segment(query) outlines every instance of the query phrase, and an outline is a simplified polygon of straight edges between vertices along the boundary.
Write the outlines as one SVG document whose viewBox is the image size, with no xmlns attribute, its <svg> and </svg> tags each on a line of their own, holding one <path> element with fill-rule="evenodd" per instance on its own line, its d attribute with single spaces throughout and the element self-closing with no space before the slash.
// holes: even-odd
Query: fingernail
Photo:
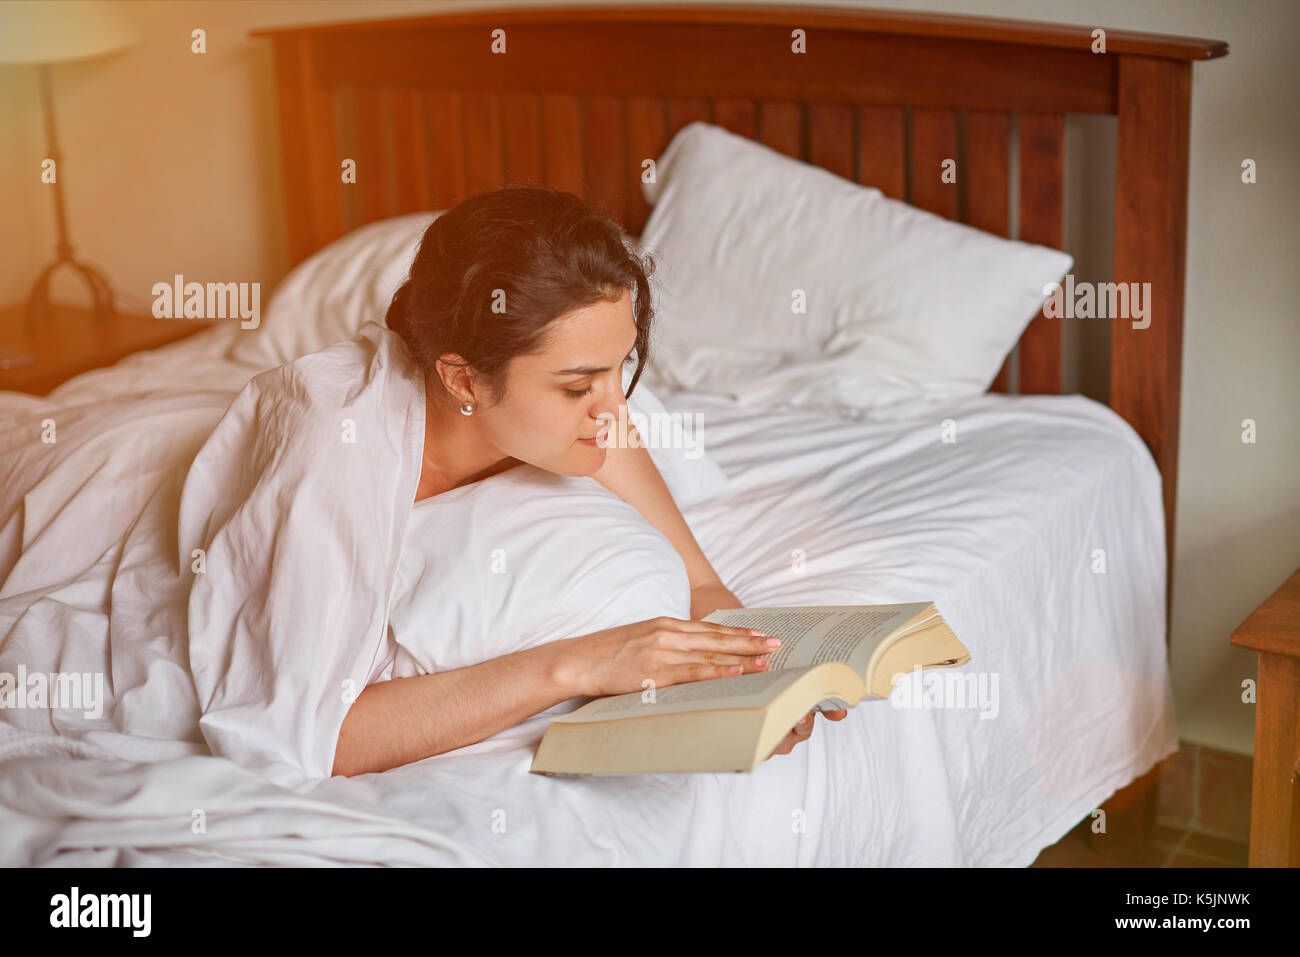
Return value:
<svg viewBox="0 0 1300 957">
<path fill-rule="evenodd" d="M 778 647 L 780 644 L 780 639 L 772 637 L 766 639 L 765 644 L 770 647 Z"/>
<path fill-rule="evenodd" d="M 750 632 L 753 635 L 760 636 L 766 633 L 760 630 L 751 629 Z"/>
</svg>

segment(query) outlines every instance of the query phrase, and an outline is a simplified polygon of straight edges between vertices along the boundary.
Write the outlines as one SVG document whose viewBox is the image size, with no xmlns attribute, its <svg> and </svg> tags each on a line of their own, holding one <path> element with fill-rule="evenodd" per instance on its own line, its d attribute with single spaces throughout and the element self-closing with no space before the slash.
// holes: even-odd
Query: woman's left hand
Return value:
<svg viewBox="0 0 1300 957">
<path fill-rule="evenodd" d="M 814 725 L 814 719 L 815 711 L 810 711 L 805 716 L 784 738 L 768 757 L 789 754 L 797 744 L 808 739 L 811 735 Z M 829 720 L 838 721 L 843 720 L 847 715 L 847 710 L 823 711 L 822 715 Z"/>
<path fill-rule="evenodd" d="M 691 591 L 691 618 L 695 620 L 701 619 L 712 611 L 725 608 L 740 608 L 744 605 L 719 581 L 710 581 L 693 587 Z M 789 754 L 796 745 L 808 739 L 813 732 L 815 711 L 810 711 L 783 739 L 768 757 Z M 848 714 L 847 710 L 822 711 L 823 716 L 829 720 L 836 721 L 843 720 Z"/>
</svg>

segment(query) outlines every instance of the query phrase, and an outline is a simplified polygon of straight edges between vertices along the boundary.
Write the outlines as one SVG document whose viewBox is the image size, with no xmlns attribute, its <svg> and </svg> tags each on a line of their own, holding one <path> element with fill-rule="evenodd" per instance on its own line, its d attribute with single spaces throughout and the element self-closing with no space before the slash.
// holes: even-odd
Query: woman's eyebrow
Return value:
<svg viewBox="0 0 1300 957">
<path fill-rule="evenodd" d="M 586 375 L 595 374 L 607 371 L 611 368 L 607 366 L 603 367 L 583 366 L 569 369 L 559 370 L 552 373 L 554 375 Z"/>
<path fill-rule="evenodd" d="M 553 375 L 588 375 L 601 373 L 609 370 L 612 367 L 606 366 L 602 367 L 586 366 L 581 366 L 568 369 L 560 370 L 550 373 Z M 624 361 L 631 357 L 633 350 L 630 349 Z"/>
</svg>

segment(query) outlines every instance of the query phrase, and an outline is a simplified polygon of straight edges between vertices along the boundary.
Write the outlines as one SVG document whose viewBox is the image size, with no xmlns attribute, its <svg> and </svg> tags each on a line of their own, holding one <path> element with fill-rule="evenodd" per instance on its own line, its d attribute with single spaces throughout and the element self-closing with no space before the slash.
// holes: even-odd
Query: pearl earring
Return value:
<svg viewBox="0 0 1300 957">
<path fill-rule="evenodd" d="M 472 414 L 474 410 L 474 407 L 472 403 L 466 402 L 459 407 L 462 414 L 467 416 Z"/>
</svg>

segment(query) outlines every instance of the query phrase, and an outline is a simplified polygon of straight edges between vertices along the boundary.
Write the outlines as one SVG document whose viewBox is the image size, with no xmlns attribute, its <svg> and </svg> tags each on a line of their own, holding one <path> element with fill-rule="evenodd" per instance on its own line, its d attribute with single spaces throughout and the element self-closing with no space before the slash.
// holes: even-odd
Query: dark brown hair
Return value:
<svg viewBox="0 0 1300 957">
<path fill-rule="evenodd" d="M 423 235 L 407 280 L 399 287 L 387 311 L 386 325 L 403 338 L 423 372 L 433 373 L 438 356 L 457 353 L 485 380 L 495 397 L 502 398 L 509 360 L 544 348 L 548 323 L 568 312 L 604 300 L 616 300 L 625 288 L 632 293 L 637 365 L 627 393 L 631 395 L 648 360 L 650 328 L 653 316 L 649 280 L 655 262 L 632 248 L 615 222 L 571 193 L 539 185 L 511 184 L 469 197 L 436 218 Z M 505 312 L 492 311 L 504 294 Z"/>
</svg>

